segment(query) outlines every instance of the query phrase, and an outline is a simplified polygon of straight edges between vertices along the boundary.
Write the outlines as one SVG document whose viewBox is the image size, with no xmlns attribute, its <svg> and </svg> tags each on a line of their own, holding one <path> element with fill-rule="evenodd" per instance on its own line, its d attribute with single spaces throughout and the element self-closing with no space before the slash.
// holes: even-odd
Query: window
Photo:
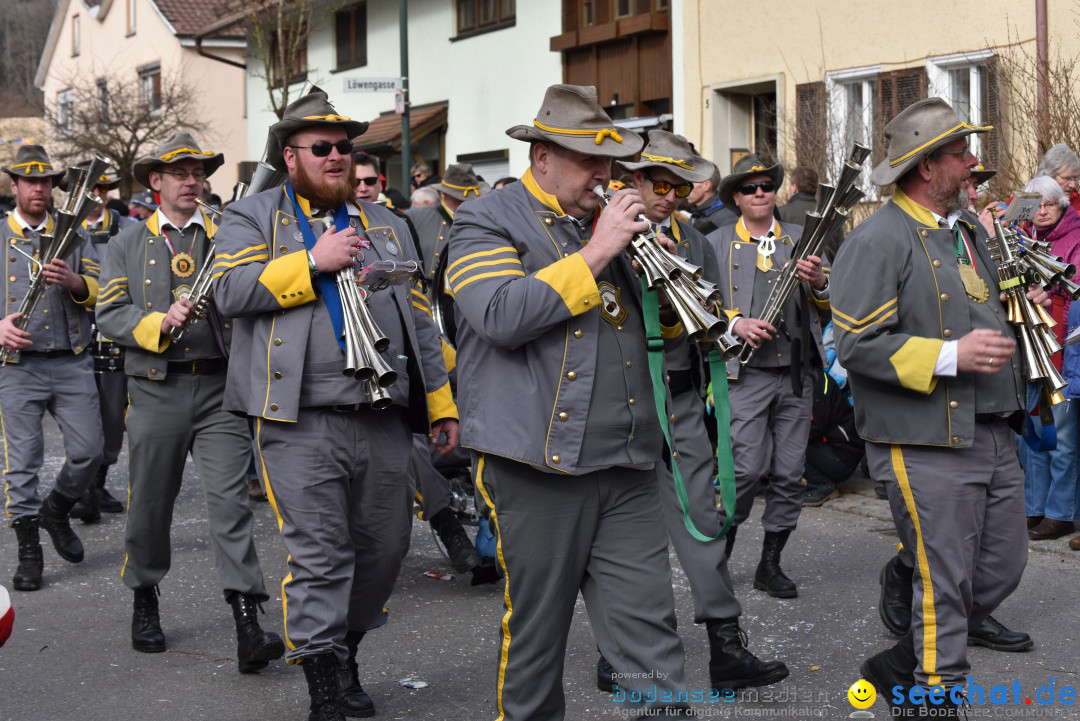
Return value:
<svg viewBox="0 0 1080 721">
<path fill-rule="evenodd" d="M 74 118 L 73 120 L 74 106 L 73 88 L 57 92 L 57 122 L 58 128 L 62 134 L 69 134 L 73 132 Z"/>
<path fill-rule="evenodd" d="M 72 17 L 72 41 L 71 54 L 73 57 L 80 55 L 81 45 L 81 32 L 80 15 L 78 13 Z"/>
<path fill-rule="evenodd" d="M 457 0 L 457 35 L 469 35 L 481 32 L 509 27 L 514 24 L 516 16 L 516 0 Z"/>
<path fill-rule="evenodd" d="M 126 34 L 130 36 L 136 33 L 136 4 L 137 0 L 127 0 L 126 5 Z"/>
<path fill-rule="evenodd" d="M 597 8 L 596 6 L 597 0 L 582 0 L 581 7 L 580 27 L 590 27 L 597 23 L 597 19 L 596 12 Z"/>
<path fill-rule="evenodd" d="M 335 12 L 336 53 L 337 57 L 337 70 L 366 65 L 366 3 L 360 3 Z"/>
<path fill-rule="evenodd" d="M 305 39 L 295 37 L 293 33 L 286 32 L 285 42 L 287 47 L 298 46 L 294 52 L 285 54 L 287 58 L 282 59 L 282 54 L 279 50 L 279 36 L 275 34 L 272 38 L 270 52 L 273 59 L 270 82 L 272 87 L 280 86 L 283 81 L 290 84 L 305 80 L 307 73 L 307 43 Z M 283 65 L 283 61 L 289 63 L 287 67 Z"/>
<path fill-rule="evenodd" d="M 648 13 L 650 10 L 650 0 L 614 0 L 614 15 L 616 19 L 625 18 L 637 14 Z"/>
<path fill-rule="evenodd" d="M 844 160 L 849 156 L 853 144 L 857 142 L 873 150 L 877 120 L 878 76 L 881 70 L 880 66 L 826 73 L 826 89 L 829 105 L 827 132 L 828 140 L 826 153 L 829 163 L 829 168 L 822 168 L 830 178 L 838 177 Z M 876 187 L 869 183 L 868 171 L 864 170 L 859 186 L 870 199 L 877 199 Z M 872 164 L 867 164 L 863 167 L 869 168 Z"/>
<path fill-rule="evenodd" d="M 140 104 L 153 113 L 160 112 L 162 84 L 160 63 L 155 63 L 137 68 L 139 79 Z"/>
<path fill-rule="evenodd" d="M 995 59 L 991 50 L 928 58 L 927 65 L 929 95 L 942 97 L 952 106 L 961 120 L 973 125 L 993 124 L 989 105 L 990 101 L 988 90 L 988 65 Z M 984 139 L 976 133 L 970 136 L 970 146 L 973 153 L 982 160 Z"/>
</svg>

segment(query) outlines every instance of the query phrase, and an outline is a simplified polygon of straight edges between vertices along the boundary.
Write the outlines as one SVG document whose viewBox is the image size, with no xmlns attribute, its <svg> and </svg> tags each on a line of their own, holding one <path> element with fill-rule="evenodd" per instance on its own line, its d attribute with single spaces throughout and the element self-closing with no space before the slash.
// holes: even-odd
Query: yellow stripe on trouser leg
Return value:
<svg viewBox="0 0 1080 721">
<path fill-rule="evenodd" d="M 280 534 L 283 526 L 283 519 L 278 509 L 276 498 L 271 486 L 262 453 L 261 440 L 262 418 L 256 418 L 256 437 L 263 484 L 268 500 L 277 518 Z M 289 636 L 287 617 L 287 596 L 285 590 L 286 585 L 292 580 L 291 570 L 283 580 L 281 587 L 281 593 L 283 612 L 283 626 L 286 644 L 290 650 L 295 650 L 295 645 Z M 291 553 L 287 558 L 287 567 L 291 560 Z M 287 661 L 287 663 L 299 663 L 295 661 Z"/>
<path fill-rule="evenodd" d="M 511 638 L 509 624 L 512 611 L 512 604 L 510 596 L 510 581 L 503 554 L 502 536 L 499 531 L 497 517 L 494 505 L 483 483 L 483 474 L 486 458 L 482 453 L 478 463 L 475 483 L 485 503 L 490 511 L 491 522 L 497 541 L 497 557 L 505 580 L 504 591 L 504 599 L 506 610 L 501 623 L 503 638 L 500 654 L 500 660 L 497 681 L 497 702 L 500 716 L 495 721 L 502 721 L 505 717 L 503 706 L 503 690 L 508 657 L 508 652 Z"/>
<path fill-rule="evenodd" d="M 928 678 L 928 684 L 932 687 L 941 684 L 941 677 L 936 673 L 937 651 L 937 626 L 934 602 L 934 591 L 919 518 L 906 470 L 901 447 L 894 444 L 891 448 L 892 467 L 913 524 L 916 540 L 915 555 L 923 585 L 922 606 L 923 628 L 923 642 L 922 667 Z"/>
</svg>

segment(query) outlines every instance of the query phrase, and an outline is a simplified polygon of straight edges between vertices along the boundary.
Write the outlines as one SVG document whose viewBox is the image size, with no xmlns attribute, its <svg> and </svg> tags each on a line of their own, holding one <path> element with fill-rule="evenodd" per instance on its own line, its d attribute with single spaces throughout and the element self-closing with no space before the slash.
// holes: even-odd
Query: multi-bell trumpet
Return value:
<svg viewBox="0 0 1080 721">
<path fill-rule="evenodd" d="M 389 340 L 378 327 L 371 315 L 366 300 L 357 284 L 354 267 L 350 265 L 337 271 L 335 279 L 341 297 L 344 321 L 344 335 L 346 358 L 345 375 L 355 378 L 365 384 L 373 409 L 386 409 L 392 402 L 389 393 L 385 390 L 397 380 L 397 373 L 387 365 L 380 354 L 389 348 Z"/>
<path fill-rule="evenodd" d="M 714 315 L 706 309 L 717 307 L 721 295 L 715 285 L 702 279 L 702 269 L 663 248 L 658 241 L 655 225 L 643 215 L 638 215 L 636 220 L 649 223 L 650 227 L 646 232 L 635 235 L 627 249 L 628 254 L 638 263 L 646 287 L 652 290 L 663 290 L 692 342 L 716 342 L 726 330 L 727 320 Z M 606 206 L 610 199 L 603 187 L 598 185 L 593 191 L 600 199 L 601 207 Z"/>
<path fill-rule="evenodd" d="M 857 187 L 856 182 L 862 170 L 862 164 L 869 155 L 870 149 L 856 142 L 849 157 L 845 162 L 834 187 L 823 183 L 819 187 L 819 199 L 815 210 L 807 212 L 802 232 L 789 258 L 785 263 L 760 315 L 760 319 L 776 327 L 786 304 L 799 286 L 801 280 L 797 270 L 797 262 L 811 256 L 820 256 L 827 242 L 848 220 L 850 209 L 864 197 L 864 193 Z M 747 344 L 736 342 L 740 363 L 746 365 L 752 357 L 756 349 Z"/>
<path fill-rule="evenodd" d="M 19 307 L 20 317 L 12 322 L 17 329 L 25 330 L 37 305 L 45 294 L 48 286 L 43 273 L 44 266 L 57 259 L 66 261 L 84 240 L 76 231 L 102 201 L 92 192 L 99 178 L 107 169 L 111 163 L 108 159 L 95 155 L 85 168 L 70 168 L 68 182 L 69 191 L 55 214 L 53 232 L 40 235 L 39 258 L 35 258 L 14 245 L 10 246 L 12 250 L 25 256 L 33 269 L 30 280 L 30 286 Z M 12 355 L 8 351 L 1 364 L 5 364 Z"/>
</svg>

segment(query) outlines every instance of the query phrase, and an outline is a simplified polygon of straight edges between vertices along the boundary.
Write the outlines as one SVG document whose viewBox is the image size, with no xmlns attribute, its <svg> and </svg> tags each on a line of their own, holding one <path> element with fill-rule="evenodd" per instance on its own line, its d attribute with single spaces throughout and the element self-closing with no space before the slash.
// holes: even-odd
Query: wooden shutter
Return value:
<svg viewBox="0 0 1080 721">
<path fill-rule="evenodd" d="M 982 75 L 983 84 L 982 91 L 982 96 L 985 100 L 985 115 L 982 124 L 994 126 L 995 130 L 980 137 L 983 150 L 980 160 L 988 168 L 1000 168 L 1001 152 L 1001 136 L 1003 132 L 999 107 L 999 64 L 997 56 L 991 56 L 986 60 L 985 71 Z"/>
<path fill-rule="evenodd" d="M 877 86 L 878 97 L 874 149 L 874 165 L 885 156 L 886 148 L 883 131 L 886 124 L 904 109 L 915 102 L 927 97 L 928 80 L 925 68 L 918 67 L 898 70 L 879 74 Z"/>
<path fill-rule="evenodd" d="M 827 168 L 827 108 L 825 82 L 820 81 L 796 85 L 796 120 L 795 139 L 796 161 L 797 165 L 811 167 L 823 178 Z"/>
</svg>

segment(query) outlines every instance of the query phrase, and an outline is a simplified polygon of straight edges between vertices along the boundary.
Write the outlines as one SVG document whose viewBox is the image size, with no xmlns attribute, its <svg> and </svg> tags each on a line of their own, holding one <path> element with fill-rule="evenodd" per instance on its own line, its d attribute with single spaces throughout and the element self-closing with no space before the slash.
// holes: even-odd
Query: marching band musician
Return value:
<svg viewBox="0 0 1080 721">
<path fill-rule="evenodd" d="M 390 596 L 409 542 L 413 488 L 409 466 L 413 433 L 429 434 L 445 452 L 457 445 L 457 416 L 427 300 L 416 285 L 394 285 L 369 295 L 370 315 L 391 344 L 383 356 L 399 376 L 387 390 L 393 405 L 376 411 L 366 384 L 344 374 L 347 358 L 339 341 L 350 318 L 341 311 L 336 273 L 357 263 L 417 260 L 407 224 L 390 210 L 373 203 L 353 201 L 352 142 L 368 125 L 337 114 L 324 92 L 316 89 L 287 106 L 283 119 L 271 127 L 269 162 L 288 171 L 289 183 L 234 202 L 226 211 L 219 234 L 214 295 L 222 312 L 234 318 L 233 362 L 230 366 L 225 407 L 256 418 L 255 452 L 260 461 L 263 484 L 277 514 L 284 544 L 289 554 L 289 574 L 283 585 L 288 661 L 300 663 L 307 680 L 313 721 L 373 716 L 374 704 L 360 684 L 357 651 L 365 633 L 387 622 L 383 605 Z"/>
<path fill-rule="evenodd" d="M 49 284 L 25 331 L 14 326 L 20 304 L 29 291 L 31 272 L 27 258 L 17 251 L 40 258 L 42 234 L 52 233 L 55 226 L 48 209 L 53 183 L 65 173 L 55 169 L 42 145 L 20 145 L 13 164 L 2 169 L 10 175 L 16 206 L 7 217 L 3 227 L 4 273 L 3 315 L 0 321 L 0 344 L 9 360 L 0 370 L 0 416 L 5 454 L 4 483 L 7 513 L 18 539 L 18 567 L 12 583 L 16 590 L 37 591 L 42 584 L 43 560 L 38 528 L 45 527 L 59 556 L 74 564 L 84 560 L 84 546 L 71 528 L 68 515 L 76 500 L 86 494 L 101 460 L 103 439 L 90 353 L 86 353 L 91 340 L 90 323 L 84 309 L 93 305 L 97 299 L 99 262 L 91 244 L 84 241 L 67 262 L 56 258 L 41 270 Z M 42 502 L 37 492 L 44 451 L 43 415 L 47 408 L 62 431 L 66 459 L 49 494 Z"/>
<path fill-rule="evenodd" d="M 105 487 L 109 468 L 116 463 L 123 444 L 127 403 L 127 381 L 122 368 L 99 368 L 100 360 L 95 356 L 94 376 L 99 395 L 104 442 L 103 458 L 89 492 L 71 510 L 70 516 L 90 523 L 99 520 L 101 513 L 123 513 L 123 504 L 110 494 Z M 113 172 L 105 172 L 91 190 L 101 200 L 81 226 L 79 232 L 92 243 L 103 265 L 109 240 L 123 229 L 137 222 L 128 216 L 123 216 L 106 206 L 109 191 L 119 186 L 120 176 Z M 103 350 L 107 352 L 117 348 L 116 344 L 103 338 L 100 333 L 94 339 L 94 353 Z M 122 348 L 120 348 L 115 365 L 122 363 Z M 76 168 L 86 168 L 90 163 L 82 163 Z"/>
<path fill-rule="evenodd" d="M 842 246 L 835 267 L 832 297 L 839 359 L 849 371 L 859 434 L 865 439 L 870 476 L 886 483 L 893 519 L 902 542 L 914 557 L 912 626 L 895 646 L 864 661 L 861 674 L 879 690 L 903 687 L 904 700 L 893 714 L 918 715 L 908 694 L 913 686 L 945 688 L 940 714 L 958 714 L 964 682 L 970 671 L 967 655 L 968 637 L 1019 584 L 1028 553 L 1025 533 L 1024 476 L 1017 459 L 1013 426 L 1022 422 L 1024 383 L 1015 354 L 1015 336 L 997 292 L 997 272 L 986 245 L 987 235 L 975 217 L 961 210 L 969 204 L 961 185 L 978 161 L 969 149 L 968 136 L 993 130 L 964 123 L 944 100 L 934 97 L 911 104 L 884 127 L 887 154 L 870 178 L 877 186 L 897 186 L 890 201 L 857 227 Z M 1026 294 L 1036 303 L 1048 300 L 1040 288 Z M 891 707 L 896 694 L 886 694 Z"/>
<path fill-rule="evenodd" d="M 192 454 L 206 496 L 210 533 L 219 585 L 233 611 L 238 639 L 238 667 L 241 672 L 259 671 L 285 652 L 281 638 L 258 627 L 258 604 L 268 599 L 253 539 L 253 514 L 247 500 L 245 473 L 249 458 L 250 439 L 244 419 L 222 410 L 230 329 L 211 304 L 204 320 L 189 326 L 179 343 L 169 334 L 188 320 L 194 306 L 187 297 L 198 270 L 207 262 L 215 224 L 195 205 L 204 179 L 224 163 L 222 154 L 202 151 L 188 132 L 178 132 L 132 166 L 135 179 L 156 191 L 162 203 L 152 216 L 121 232 L 110 243 L 96 311 L 100 331 L 126 347 L 125 370 L 130 378 L 127 426 L 129 442 L 129 500 L 122 579 L 135 592 L 131 637 L 134 650 L 150 654 L 167 650 L 158 610 L 158 585 L 170 568 L 170 528 L 174 503 L 180 488 L 187 455 Z"/>
<path fill-rule="evenodd" d="M 776 598 L 797 597 L 797 587 L 780 568 L 780 556 L 800 516 L 804 488 L 802 477 L 811 416 L 813 367 L 826 364 L 818 308 L 828 308 L 827 278 L 817 255 L 798 260 L 799 288 L 782 310 L 777 327 L 759 318 L 801 233 L 801 226 L 778 223 L 774 216 L 776 193 L 783 181 L 784 169 L 779 163 L 767 168 L 759 157 L 750 153 L 737 161 L 732 173 L 720 182 L 719 197 L 739 210 L 739 221 L 707 235 L 718 257 L 721 276 L 720 290 L 730 322 L 729 332 L 756 350 L 745 368 L 736 357 L 728 362 L 732 452 L 735 466 L 737 500 L 734 524 L 727 537 L 727 552 L 730 557 L 738 526 L 748 517 L 760 484 L 767 482 L 766 503 L 762 519 L 764 537 L 761 558 L 755 572 L 754 587 Z"/>
<path fill-rule="evenodd" d="M 577 593 L 583 594 L 600 650 L 629 688 L 650 693 L 652 678 L 660 695 L 685 689 L 682 645 L 676 630 L 666 532 L 658 516 L 657 463 L 663 463 L 664 445 L 649 372 L 639 282 L 623 253 L 632 237 L 650 227 L 634 218 L 645 210 L 636 189 L 620 190 L 600 214 L 595 186 L 608 187 L 612 158 L 626 158 L 640 151 L 643 139 L 628 130 L 616 129 L 597 102 L 595 88 L 560 84 L 549 87 L 535 121 L 506 131 L 512 138 L 530 143 L 530 167 L 520 182 L 458 207 L 450 240 L 448 277 L 458 318 L 458 389 L 463 415 L 463 444 L 474 452 L 474 479 L 490 511 L 506 586 L 497 689 L 499 719 L 543 721 L 564 718 L 563 657 Z"/>
</svg>

